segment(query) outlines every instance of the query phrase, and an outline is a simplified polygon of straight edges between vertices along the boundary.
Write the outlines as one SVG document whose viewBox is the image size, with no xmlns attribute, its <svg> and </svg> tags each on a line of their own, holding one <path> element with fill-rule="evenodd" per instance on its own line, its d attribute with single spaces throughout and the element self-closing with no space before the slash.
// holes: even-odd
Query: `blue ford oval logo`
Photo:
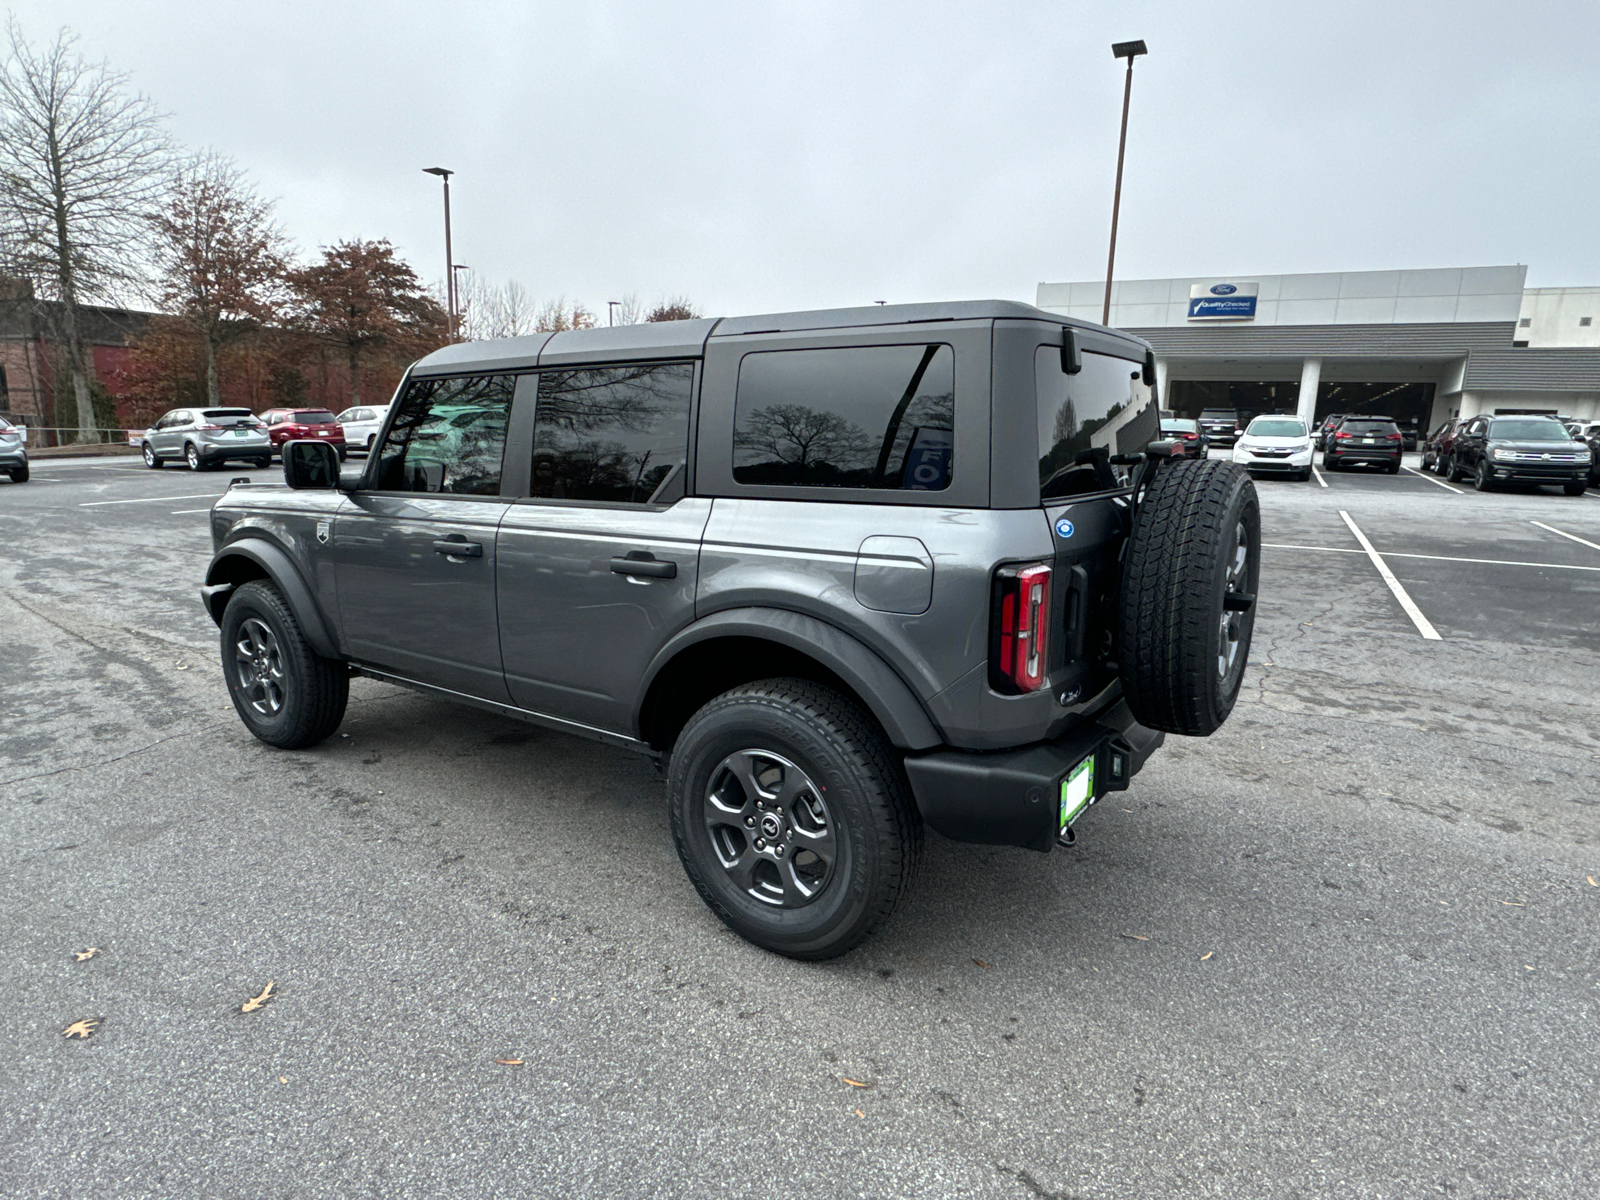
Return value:
<svg viewBox="0 0 1600 1200">
<path fill-rule="evenodd" d="M 1209 290 L 1213 295 L 1224 296 L 1234 294 L 1237 290 L 1237 286 L 1227 283 L 1222 283 L 1212 286 Z"/>
<path fill-rule="evenodd" d="M 1073 523 L 1069 520 L 1062 518 L 1056 522 L 1055 529 L 1059 536 L 1063 538 L 1070 538 L 1074 532 L 1074 528 Z"/>
</svg>

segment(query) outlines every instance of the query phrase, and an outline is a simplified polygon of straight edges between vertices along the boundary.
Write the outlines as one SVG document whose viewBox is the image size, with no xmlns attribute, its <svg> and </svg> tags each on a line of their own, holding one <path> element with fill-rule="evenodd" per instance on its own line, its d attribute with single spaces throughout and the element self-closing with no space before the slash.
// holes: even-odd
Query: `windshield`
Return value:
<svg viewBox="0 0 1600 1200">
<path fill-rule="evenodd" d="M 1289 419 L 1257 419 L 1251 423 L 1246 432 L 1254 437 L 1306 437 L 1305 427 L 1297 420 Z"/>
<path fill-rule="evenodd" d="M 1564 427 L 1555 421 L 1547 419 L 1521 419 L 1517 420 L 1497 420 L 1492 422 L 1489 432 L 1490 438 L 1529 441 L 1550 441 L 1567 442 L 1571 439 Z"/>
</svg>

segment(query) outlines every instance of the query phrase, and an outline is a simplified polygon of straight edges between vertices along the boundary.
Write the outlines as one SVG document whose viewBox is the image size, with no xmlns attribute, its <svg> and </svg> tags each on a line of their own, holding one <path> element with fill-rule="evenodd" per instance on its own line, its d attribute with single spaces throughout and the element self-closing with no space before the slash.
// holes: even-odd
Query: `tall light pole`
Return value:
<svg viewBox="0 0 1600 1200">
<path fill-rule="evenodd" d="M 619 301 L 612 300 L 607 301 L 608 307 L 608 327 L 614 326 L 615 311 L 617 307 L 621 302 Z"/>
<path fill-rule="evenodd" d="M 464 298 L 462 286 L 458 285 L 455 290 L 456 306 L 456 320 L 458 326 L 464 323 L 467 313 L 468 298 Z M 453 263 L 451 270 L 451 278 L 453 282 L 457 277 L 455 272 L 471 272 L 471 267 L 465 264 Z M 471 281 L 469 277 L 466 284 L 470 287 Z"/>
<path fill-rule="evenodd" d="M 1119 212 L 1133 67 L 1135 58 L 1148 53 L 1144 40 L 1128 41 L 1112 45 L 1114 57 L 1127 59 L 1127 66 L 1118 153 L 1106 281 L 1102 321 L 1102 325 L 1109 325 L 1112 286 Z"/>
<path fill-rule="evenodd" d="M 456 341 L 456 267 L 450 253 L 450 178 L 455 171 L 447 171 L 441 166 L 423 166 L 422 174 L 435 174 L 445 182 L 445 305 L 450 311 L 450 341 Z"/>
</svg>

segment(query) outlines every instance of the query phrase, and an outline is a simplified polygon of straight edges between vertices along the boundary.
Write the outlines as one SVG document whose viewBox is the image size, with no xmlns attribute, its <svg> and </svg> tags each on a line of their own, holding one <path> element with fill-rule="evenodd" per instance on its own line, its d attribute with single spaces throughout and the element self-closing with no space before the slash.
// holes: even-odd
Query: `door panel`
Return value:
<svg viewBox="0 0 1600 1200">
<path fill-rule="evenodd" d="M 496 530 L 509 505 L 498 498 L 482 498 L 358 493 L 335 519 L 333 535 L 341 625 L 346 645 L 353 658 L 422 682 L 502 703 L 508 701 L 496 632 Z M 447 542 L 462 544 L 463 554 L 444 554 Z"/>
<path fill-rule="evenodd" d="M 665 509 L 523 501 L 513 505 L 500 526 L 497 583 L 501 647 L 511 699 L 521 707 L 617 732 L 631 733 L 631 706 L 646 666 L 663 643 L 693 620 L 701 537 L 711 510 L 711 500 L 689 497 Z M 613 559 L 640 558 L 650 575 L 630 575 Z M 661 576 L 669 562 L 675 572 L 670 579 Z"/>
</svg>

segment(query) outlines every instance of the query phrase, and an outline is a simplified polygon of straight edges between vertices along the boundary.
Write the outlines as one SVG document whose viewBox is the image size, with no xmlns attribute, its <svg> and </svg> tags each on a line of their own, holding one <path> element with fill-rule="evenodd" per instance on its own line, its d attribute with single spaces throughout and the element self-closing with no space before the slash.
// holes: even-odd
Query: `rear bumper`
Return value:
<svg viewBox="0 0 1600 1200">
<path fill-rule="evenodd" d="M 210 443 L 197 443 L 197 452 L 203 461 L 218 462 L 230 459 L 251 459 L 269 457 L 273 449 L 270 442 L 264 438 L 259 440 L 244 440 Z"/>
<path fill-rule="evenodd" d="M 1341 449 L 1325 452 L 1325 457 L 1329 462 L 1350 463 L 1391 463 L 1400 461 L 1403 453 L 1398 447 L 1390 449 L 1370 448 Z"/>
<path fill-rule="evenodd" d="M 974 752 L 945 749 L 908 757 L 904 763 L 921 816 L 930 827 L 953 840 L 979 844 L 1010 845 L 1046 852 L 1054 846 L 1061 831 L 1059 821 L 1061 784 L 1072 769 L 1091 756 L 1094 760 L 1094 791 L 1091 804 L 1110 791 L 1124 790 L 1165 736 L 1136 723 L 1125 701 L 1120 700 L 1094 722 L 1077 727 L 1055 741 L 1010 750 Z"/>
<path fill-rule="evenodd" d="M 0 446 L 0 469 L 11 469 L 27 465 L 28 461 L 25 450 L 19 445 L 15 446 Z"/>
</svg>

